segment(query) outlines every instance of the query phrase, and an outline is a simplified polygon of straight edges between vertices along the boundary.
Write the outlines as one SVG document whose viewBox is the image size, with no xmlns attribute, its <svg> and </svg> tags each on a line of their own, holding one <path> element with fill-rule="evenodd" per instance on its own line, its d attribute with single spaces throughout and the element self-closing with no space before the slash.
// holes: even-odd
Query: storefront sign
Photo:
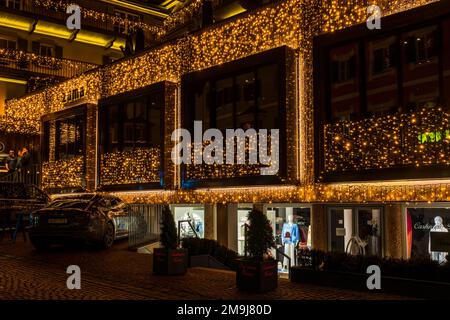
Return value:
<svg viewBox="0 0 450 320">
<path fill-rule="evenodd" d="M 67 92 L 68 93 L 64 94 L 63 101 L 62 101 L 64 105 L 67 105 L 73 102 L 78 101 L 84 98 L 85 96 L 85 88 L 83 87 L 79 88 L 77 88 Z"/>
<path fill-rule="evenodd" d="M 420 144 L 427 143 L 433 143 L 441 141 L 445 139 L 450 139 L 450 129 L 446 129 L 448 130 L 421 133 L 418 135 L 418 139 Z"/>
<path fill-rule="evenodd" d="M 431 244 L 430 249 L 433 252 L 450 252 L 450 233 L 446 232 L 430 232 L 430 240 Z"/>
<path fill-rule="evenodd" d="M 431 230 L 434 226 L 434 224 L 432 224 L 428 223 L 424 224 L 420 222 L 416 222 L 414 225 L 414 229 L 417 230 Z M 450 229 L 450 224 L 446 224 L 448 225 L 444 226 L 448 229 Z"/>
</svg>

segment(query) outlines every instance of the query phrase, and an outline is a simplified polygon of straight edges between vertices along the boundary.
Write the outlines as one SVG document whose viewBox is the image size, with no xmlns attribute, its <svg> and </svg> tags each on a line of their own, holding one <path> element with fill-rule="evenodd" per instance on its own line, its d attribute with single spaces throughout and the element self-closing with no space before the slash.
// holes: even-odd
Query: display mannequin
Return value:
<svg viewBox="0 0 450 320">
<path fill-rule="evenodd" d="M 192 226 L 199 237 L 203 237 L 203 223 L 202 219 L 198 214 L 187 211 L 182 217 L 181 220 L 186 220 L 191 221 Z M 192 229 L 186 224 L 182 224 L 181 227 L 181 237 L 193 237 L 194 235 Z"/>
<path fill-rule="evenodd" d="M 284 253 L 291 258 L 291 265 L 296 265 L 295 253 L 295 249 L 297 244 L 299 240 L 299 230 L 297 225 L 293 221 L 293 215 L 288 213 L 287 217 L 287 221 L 283 224 L 282 233 L 282 243 L 284 247 Z M 288 265 L 288 260 L 285 256 L 283 266 L 286 269 Z"/>
<path fill-rule="evenodd" d="M 437 252 L 431 251 L 431 241 L 429 241 L 429 251 L 431 255 L 431 259 L 440 263 L 442 263 L 446 262 L 446 256 L 449 254 L 446 252 Z M 434 219 L 435 224 L 430 231 L 430 233 L 433 232 L 448 232 L 448 229 L 444 227 L 442 217 L 438 216 L 437 215 Z"/>
</svg>

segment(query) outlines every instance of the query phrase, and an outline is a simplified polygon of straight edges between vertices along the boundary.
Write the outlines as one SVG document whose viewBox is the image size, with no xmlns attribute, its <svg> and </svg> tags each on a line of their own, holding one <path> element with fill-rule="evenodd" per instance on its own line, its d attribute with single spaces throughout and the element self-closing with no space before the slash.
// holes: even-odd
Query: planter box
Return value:
<svg viewBox="0 0 450 320">
<path fill-rule="evenodd" d="M 262 261 L 258 261 L 247 259 L 238 259 L 237 262 L 236 283 L 239 290 L 251 292 L 265 292 L 275 290 L 278 284 L 278 277 L 277 262 L 276 260 Z"/>
<path fill-rule="evenodd" d="M 419 298 L 440 299 L 450 299 L 449 293 L 450 291 L 450 283 L 428 281 L 393 277 L 381 277 L 381 290 L 368 290 L 366 282 L 370 274 L 349 273 L 333 271 L 321 271 L 298 267 L 291 267 L 291 282 L 312 284 L 322 286 L 332 287 L 369 292 L 373 293 L 378 292 L 388 294 L 407 296 Z"/>
<path fill-rule="evenodd" d="M 153 273 L 159 275 L 183 275 L 187 272 L 188 262 L 188 253 L 186 249 L 175 249 L 155 248 L 153 254 Z"/>
</svg>

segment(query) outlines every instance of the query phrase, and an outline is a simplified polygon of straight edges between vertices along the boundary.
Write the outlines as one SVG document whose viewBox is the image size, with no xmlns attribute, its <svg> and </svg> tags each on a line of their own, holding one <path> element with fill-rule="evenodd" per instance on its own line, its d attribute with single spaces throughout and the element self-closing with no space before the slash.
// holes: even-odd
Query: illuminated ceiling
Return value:
<svg viewBox="0 0 450 320">
<path fill-rule="evenodd" d="M 4 12 L 0 12 L 0 25 L 3 27 L 11 28 L 38 34 L 47 35 L 68 40 L 69 41 L 75 41 L 93 45 L 120 50 L 120 46 L 124 46 L 126 41 L 122 38 L 117 38 L 108 35 L 92 32 L 85 30 L 81 30 L 77 32 L 63 28 L 58 24 L 53 23 L 41 20 L 36 20 Z"/>
<path fill-rule="evenodd" d="M 191 0 L 97 0 L 99 1 L 106 2 L 121 7 L 130 9 L 155 16 L 161 18 L 165 18 L 172 12 L 191 2 Z"/>
</svg>

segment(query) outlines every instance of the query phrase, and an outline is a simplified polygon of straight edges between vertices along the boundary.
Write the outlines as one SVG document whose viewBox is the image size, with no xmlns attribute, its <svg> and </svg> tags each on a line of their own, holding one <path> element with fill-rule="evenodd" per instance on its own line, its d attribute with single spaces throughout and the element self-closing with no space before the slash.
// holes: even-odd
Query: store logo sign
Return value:
<svg viewBox="0 0 450 320">
<path fill-rule="evenodd" d="M 85 88 L 83 87 L 79 88 L 77 88 L 67 92 L 67 93 L 64 94 L 63 101 L 62 99 L 63 104 L 69 104 L 76 101 L 80 100 L 85 97 Z"/>
<path fill-rule="evenodd" d="M 185 164 L 189 164 L 200 165 L 204 163 L 210 165 L 220 165 L 224 164 L 231 165 L 237 164 L 262 165 L 260 169 L 261 175 L 275 175 L 279 169 L 279 129 L 261 129 L 257 132 L 256 130 L 251 128 L 244 131 L 243 129 L 226 129 L 225 140 L 222 131 L 218 129 L 208 129 L 202 135 L 202 121 L 194 121 L 194 136 L 193 149 L 192 144 L 191 133 L 186 129 L 177 129 L 172 132 L 171 140 L 177 143 L 171 151 L 171 159 L 176 165 Z"/>
<path fill-rule="evenodd" d="M 427 132 L 418 134 L 418 140 L 420 144 L 428 143 L 432 143 L 439 142 L 445 139 L 450 140 L 450 129 L 446 129 L 448 130 L 439 131 Z"/>
</svg>

